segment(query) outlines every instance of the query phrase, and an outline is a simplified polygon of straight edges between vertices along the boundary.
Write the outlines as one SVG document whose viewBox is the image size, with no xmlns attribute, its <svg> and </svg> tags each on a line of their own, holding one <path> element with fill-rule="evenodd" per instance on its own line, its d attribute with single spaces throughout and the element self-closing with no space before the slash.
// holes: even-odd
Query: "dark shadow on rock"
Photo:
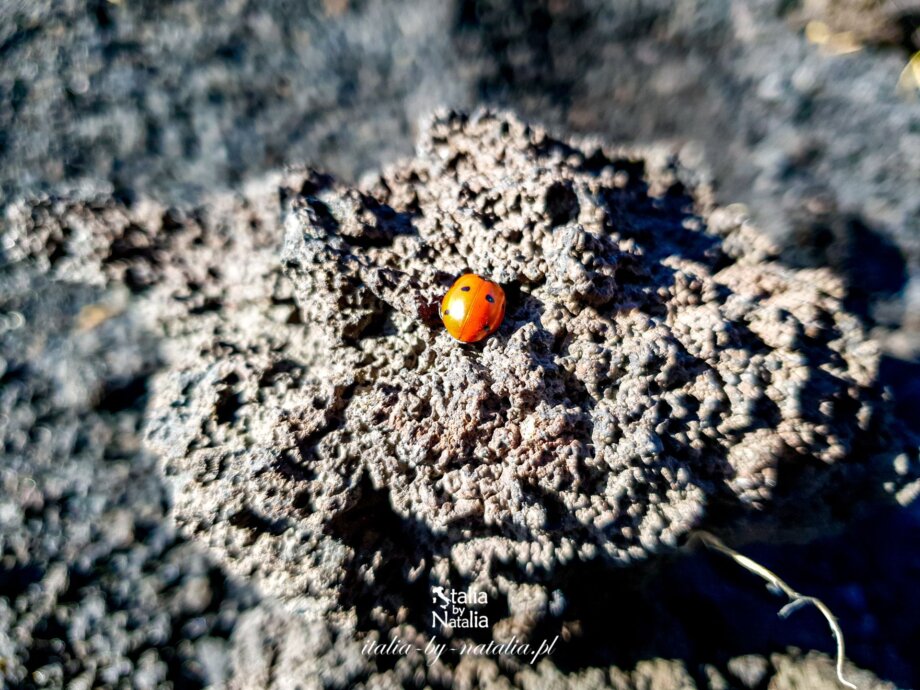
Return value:
<svg viewBox="0 0 920 690">
<path fill-rule="evenodd" d="M 870 227 L 864 219 L 851 215 L 845 216 L 829 214 L 825 217 L 814 219 L 800 227 L 792 239 L 792 244 L 783 251 L 781 259 L 794 268 L 830 267 L 843 279 L 848 293 L 845 302 L 847 308 L 860 316 L 871 325 L 879 318 L 874 308 L 879 300 L 891 298 L 902 291 L 908 280 L 907 260 L 900 248 L 878 229 Z"/>
<path fill-rule="evenodd" d="M 429 530 L 419 521 L 400 516 L 393 509 L 386 489 L 375 489 L 366 474 L 361 478 L 357 495 L 352 506 L 333 519 L 326 527 L 329 534 L 354 550 L 354 560 L 350 563 L 339 592 L 342 608 L 355 607 L 360 630 L 387 629 L 394 626 L 401 609 L 409 614 L 408 620 L 422 630 L 427 626 L 426 613 L 430 607 L 429 581 L 425 576 L 427 569 L 418 567 L 424 562 L 430 565 L 432 552 L 426 548 L 436 542 Z M 413 579 L 408 575 L 412 569 L 418 569 L 419 575 Z M 372 580 L 365 577 L 373 572 Z"/>
<path fill-rule="evenodd" d="M 893 394 L 895 412 L 901 420 L 912 428 L 914 432 L 920 433 L 920 417 L 917 413 L 920 408 L 920 361 L 916 360 L 898 358 L 890 355 L 883 355 L 880 360 L 879 371 L 879 376 L 881 383 L 889 388 Z"/>
<path fill-rule="evenodd" d="M 552 659 L 562 672 L 574 672 L 585 668 L 612 665 L 628 669 L 643 659 L 671 658 L 684 660 L 691 673 L 705 663 L 720 666 L 741 655 L 781 653 L 791 646 L 834 654 L 834 643 L 826 622 L 815 609 L 807 607 L 784 620 L 776 615 L 787 599 L 769 592 L 762 581 L 725 557 L 700 547 L 676 554 L 656 556 L 653 560 L 627 568 L 606 567 L 601 561 L 578 563 L 559 569 L 549 587 L 557 586 L 566 593 L 566 611 L 558 618 L 547 618 L 533 634 L 534 639 L 551 639 L 565 629 L 568 639 L 562 639 Z M 825 600 L 838 618 L 845 635 L 849 660 L 903 687 L 916 687 L 920 680 L 916 669 L 905 663 L 920 642 L 920 602 L 914 592 L 920 560 L 916 550 L 902 548 L 920 539 L 920 517 L 916 510 L 880 509 L 862 517 L 843 533 L 802 544 L 784 545 L 751 544 L 742 552 L 768 567 L 798 590 Z"/>
</svg>

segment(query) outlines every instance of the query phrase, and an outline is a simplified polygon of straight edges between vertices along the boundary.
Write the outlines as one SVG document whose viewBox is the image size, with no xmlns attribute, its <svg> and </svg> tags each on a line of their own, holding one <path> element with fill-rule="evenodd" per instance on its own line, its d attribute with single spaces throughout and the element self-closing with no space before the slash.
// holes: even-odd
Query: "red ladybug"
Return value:
<svg viewBox="0 0 920 690">
<path fill-rule="evenodd" d="M 503 289 L 496 283 L 474 274 L 465 274 L 457 279 L 443 298 L 440 310 L 441 317 L 449 333 L 458 340 L 468 343 L 477 342 L 497 330 L 504 317 L 505 311 L 505 295 Z"/>
</svg>

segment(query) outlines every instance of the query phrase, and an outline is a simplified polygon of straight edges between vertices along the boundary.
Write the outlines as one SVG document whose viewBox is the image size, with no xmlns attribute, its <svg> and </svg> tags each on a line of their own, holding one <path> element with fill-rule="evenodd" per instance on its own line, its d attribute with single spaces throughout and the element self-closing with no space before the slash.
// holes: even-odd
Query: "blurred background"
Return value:
<svg viewBox="0 0 920 690">
<path fill-rule="evenodd" d="M 861 316 L 883 349 L 881 374 L 903 419 L 920 430 L 920 4 L 917 0 L 392 0 L 162 0 L 0 0 L 0 189 L 3 205 L 38 194 L 113 196 L 129 204 L 148 196 L 176 206 L 191 206 L 211 193 L 232 189 L 289 163 L 306 162 L 350 181 L 411 153 L 418 119 L 436 107 L 501 106 L 561 133 L 596 134 L 614 143 L 669 141 L 685 163 L 713 181 L 720 204 L 743 203 L 758 225 L 782 245 L 784 261 L 796 266 L 831 266 L 846 280 L 849 307 Z M 198 548 L 176 535 L 168 520 L 169 496 L 138 442 L 148 378 L 157 368 L 156 344 L 126 324 L 87 347 L 60 335 L 60 325 L 89 288 L 51 286 L 32 304 L 21 277 L 2 276 L 0 426 L 3 443 L 0 507 L 0 674 L 10 687 L 159 687 L 197 687 L 225 682 L 231 672 L 231 636 L 241 613 L 261 605 L 257 593 L 227 578 Z M 920 687 L 920 512 L 916 509 L 871 508 L 844 533 L 803 546 L 754 546 L 751 552 L 803 591 L 823 597 L 840 616 L 854 663 L 901 687 Z M 785 622 L 773 617 L 777 604 L 756 582 L 693 553 L 621 584 L 610 611 L 646 620 L 648 630 L 610 630 L 614 661 L 628 668 L 649 657 L 680 658 L 703 684 L 705 664 L 784 650 L 787 645 L 831 651 L 832 643 L 821 617 L 804 612 Z M 132 364 L 123 371 L 103 363 L 101 353 L 115 351 Z M 39 341 L 53 345 L 34 358 L 30 348 Z M 39 314 L 26 330 L 21 314 Z"/>
</svg>

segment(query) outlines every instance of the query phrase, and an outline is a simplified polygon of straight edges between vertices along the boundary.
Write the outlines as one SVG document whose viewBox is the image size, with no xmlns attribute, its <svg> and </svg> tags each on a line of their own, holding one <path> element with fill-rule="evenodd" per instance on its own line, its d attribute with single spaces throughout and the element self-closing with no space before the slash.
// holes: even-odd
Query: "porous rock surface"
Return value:
<svg viewBox="0 0 920 690">
<path fill-rule="evenodd" d="M 562 142 L 507 115 L 482 112 L 472 117 L 446 112 L 425 127 L 416 157 L 353 190 L 317 173 L 295 173 L 282 193 L 284 240 L 281 251 L 271 243 L 230 245 L 210 268 L 213 296 L 168 324 L 167 370 L 155 378 L 146 439 L 176 484 L 176 518 L 188 533 L 207 543 L 224 563 L 311 620 L 347 630 L 391 629 L 424 642 L 433 585 L 487 592 L 491 637 L 525 639 L 565 610 L 567 565 L 594 559 L 621 566 L 675 546 L 696 526 L 712 528 L 801 505 L 814 522 L 825 519 L 894 465 L 907 477 L 917 461 L 887 417 L 875 380 L 876 350 L 841 304 L 842 286 L 827 270 L 792 270 L 774 260 L 774 248 L 738 213 L 712 205 L 706 190 L 663 149 L 615 150 L 591 141 Z M 457 343 L 438 324 L 436 303 L 455 276 L 469 269 L 505 284 L 508 312 L 500 331 L 474 347 Z"/>
<path fill-rule="evenodd" d="M 158 352 L 162 322 L 199 309 L 209 297 L 208 287 L 188 293 L 193 280 L 208 280 L 207 268 L 220 260 L 230 226 L 251 224 L 250 235 L 257 244 L 258 208 L 277 208 L 276 182 L 255 202 L 230 194 L 208 204 L 208 211 L 186 215 L 154 203 L 125 204 L 106 197 L 64 199 L 45 195 L 11 202 L 0 211 L 0 688 L 190 688 L 222 685 L 228 674 L 228 640 L 240 611 L 252 606 L 256 598 L 245 585 L 237 586 L 200 546 L 181 537 L 169 516 L 170 492 L 158 469 L 158 460 L 141 443 L 148 379 L 163 363 Z"/>
</svg>

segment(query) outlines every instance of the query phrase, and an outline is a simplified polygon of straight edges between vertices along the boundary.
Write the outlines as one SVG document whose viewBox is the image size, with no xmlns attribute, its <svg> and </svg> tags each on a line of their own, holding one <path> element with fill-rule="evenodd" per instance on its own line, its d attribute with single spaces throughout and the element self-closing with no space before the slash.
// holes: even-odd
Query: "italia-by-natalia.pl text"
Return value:
<svg viewBox="0 0 920 690">
<path fill-rule="evenodd" d="M 514 636 L 503 642 L 492 640 L 487 642 L 457 641 L 453 639 L 455 630 L 460 633 L 468 629 L 489 629 L 489 621 L 483 610 L 488 604 L 487 594 L 481 591 L 475 592 L 449 589 L 435 586 L 432 590 L 432 606 L 430 626 L 433 632 L 426 641 L 420 636 L 411 640 L 404 640 L 395 635 L 386 641 L 370 638 L 363 644 L 362 653 L 366 655 L 381 656 L 424 654 L 428 664 L 438 661 L 447 650 L 461 656 L 484 656 L 513 655 L 527 658 L 530 664 L 552 653 L 559 639 L 558 634 L 553 640 L 542 640 L 538 643 L 522 642 Z M 437 632 L 445 633 L 447 640 L 440 641 Z"/>
</svg>

